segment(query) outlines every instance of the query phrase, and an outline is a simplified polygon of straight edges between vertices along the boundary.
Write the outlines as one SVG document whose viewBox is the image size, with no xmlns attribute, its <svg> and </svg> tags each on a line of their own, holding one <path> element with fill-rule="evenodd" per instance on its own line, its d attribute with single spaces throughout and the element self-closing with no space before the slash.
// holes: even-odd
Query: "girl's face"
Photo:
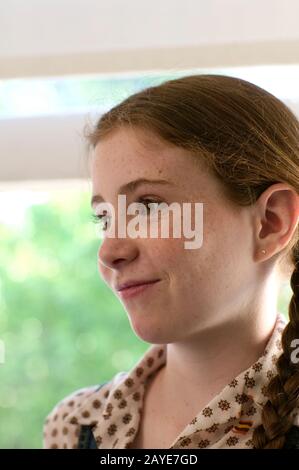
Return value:
<svg viewBox="0 0 299 470">
<path fill-rule="evenodd" d="M 126 193 L 126 203 L 141 202 L 145 199 L 157 202 L 172 203 L 203 202 L 203 242 L 201 247 L 196 249 L 186 249 L 184 243 L 187 239 L 183 235 L 179 238 L 173 238 L 170 225 L 170 238 L 117 238 L 117 223 L 115 219 L 116 238 L 104 236 L 99 248 L 98 255 L 99 271 L 104 280 L 120 299 L 128 315 L 132 328 L 141 339 L 150 343 L 163 344 L 190 339 L 211 328 L 234 319 L 245 308 L 251 308 L 256 290 L 256 274 L 253 260 L 252 209 L 234 205 L 225 198 L 220 182 L 199 166 L 187 150 L 166 144 L 150 133 L 135 129 L 118 129 L 97 144 L 91 163 L 92 196 L 100 194 L 105 202 L 109 202 L 117 213 L 119 191 L 122 186 L 136 179 L 165 180 L 170 184 L 143 184 L 131 192 Z M 115 286 L 133 280 L 147 280 L 161 279 L 138 295 L 123 299 Z"/>
</svg>

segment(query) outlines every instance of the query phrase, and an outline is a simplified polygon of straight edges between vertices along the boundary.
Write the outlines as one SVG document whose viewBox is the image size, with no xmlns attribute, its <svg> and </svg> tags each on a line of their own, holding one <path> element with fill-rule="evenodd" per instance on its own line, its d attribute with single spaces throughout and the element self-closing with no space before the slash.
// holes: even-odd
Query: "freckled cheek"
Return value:
<svg viewBox="0 0 299 470">
<path fill-rule="evenodd" d="M 178 266 L 183 266 L 187 262 L 188 256 L 185 249 L 183 240 L 179 239 L 157 239 L 156 241 L 152 241 L 149 253 L 149 256 L 157 266 L 160 266 L 161 270 L 166 270 L 170 275 L 172 271 L 177 271 Z"/>
<path fill-rule="evenodd" d="M 227 238 L 229 238 L 229 232 L 231 224 L 231 221 L 226 218 L 224 214 L 219 214 L 215 211 L 214 215 L 207 216 L 203 223 L 203 246 L 204 250 L 213 249 L 221 250 L 226 243 Z"/>
</svg>

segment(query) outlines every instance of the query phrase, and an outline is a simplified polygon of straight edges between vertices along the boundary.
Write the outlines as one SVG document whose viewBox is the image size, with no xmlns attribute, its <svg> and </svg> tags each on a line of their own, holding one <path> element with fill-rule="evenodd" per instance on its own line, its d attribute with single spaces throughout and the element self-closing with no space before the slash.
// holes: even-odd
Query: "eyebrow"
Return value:
<svg viewBox="0 0 299 470">
<path fill-rule="evenodd" d="M 163 186 L 165 185 L 169 185 L 173 186 L 175 184 L 171 182 L 166 180 L 160 179 L 156 180 L 152 180 L 144 178 L 139 178 L 125 184 L 120 187 L 119 190 L 118 194 L 129 193 L 136 191 L 139 186 L 146 184 L 155 184 Z M 95 194 L 97 195 L 92 196 L 91 203 L 92 207 L 95 203 L 104 202 L 104 201 L 103 197 L 99 194 Z"/>
</svg>

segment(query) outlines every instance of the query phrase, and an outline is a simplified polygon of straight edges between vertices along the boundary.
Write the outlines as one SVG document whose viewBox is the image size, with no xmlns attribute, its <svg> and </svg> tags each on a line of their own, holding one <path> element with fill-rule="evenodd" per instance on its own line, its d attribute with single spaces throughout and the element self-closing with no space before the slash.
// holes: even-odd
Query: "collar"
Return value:
<svg viewBox="0 0 299 470">
<path fill-rule="evenodd" d="M 267 400 L 266 389 L 268 383 L 272 376 L 276 374 L 276 361 L 282 351 L 281 340 L 281 334 L 286 324 L 284 316 L 278 312 L 276 322 L 271 336 L 261 357 L 251 366 L 236 377 L 216 396 L 198 414 L 185 428 L 172 444 L 170 448 L 191 447 L 228 448 L 232 446 L 237 447 L 252 447 L 252 430 L 261 423 L 261 414 L 263 407 Z M 129 372 L 119 372 L 111 381 L 107 382 L 98 391 L 93 388 L 91 392 L 75 411 L 67 417 L 67 421 L 74 424 L 93 425 L 93 432 L 98 447 L 107 448 L 125 448 L 132 440 L 138 430 L 146 382 L 149 377 L 166 364 L 167 344 L 163 345 L 151 345 L 144 355 Z"/>
</svg>

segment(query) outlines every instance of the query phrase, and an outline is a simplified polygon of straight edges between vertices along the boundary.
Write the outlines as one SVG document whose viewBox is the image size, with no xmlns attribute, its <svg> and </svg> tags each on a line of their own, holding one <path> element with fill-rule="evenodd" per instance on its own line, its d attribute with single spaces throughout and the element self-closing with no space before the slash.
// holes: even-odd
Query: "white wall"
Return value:
<svg viewBox="0 0 299 470">
<path fill-rule="evenodd" d="M 264 64 L 299 64 L 299 0 L 106 0 L 7 0 L 0 3 L 0 79 L 85 74 L 104 74 L 135 71 L 172 70 L 206 67 L 219 67 Z M 80 137 L 86 116 L 78 114 L 18 119 L 0 120 L 0 182 L 12 181 L 85 177 L 82 161 L 84 150 Z M 294 108 L 298 109 L 298 103 L 293 103 Z"/>
<path fill-rule="evenodd" d="M 234 65 L 260 63 L 299 62 L 299 30 L 298 26 L 299 0 L 109 0 L 9 0 L 1 2 L 0 17 L 0 77 L 51 75 L 79 73 L 91 73 L 129 70 L 154 69 L 161 67 L 190 67 Z"/>
</svg>

